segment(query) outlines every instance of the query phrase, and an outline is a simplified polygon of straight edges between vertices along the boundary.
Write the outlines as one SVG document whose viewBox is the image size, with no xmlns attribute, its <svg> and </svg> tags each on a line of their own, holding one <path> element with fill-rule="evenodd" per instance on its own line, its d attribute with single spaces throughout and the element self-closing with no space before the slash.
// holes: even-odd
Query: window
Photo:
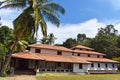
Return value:
<svg viewBox="0 0 120 80">
<path fill-rule="evenodd" d="M 94 67 L 94 64 L 92 62 L 91 67 Z"/>
<path fill-rule="evenodd" d="M 62 53 L 63 52 L 59 51 L 58 50 L 57 55 L 62 55 Z"/>
<path fill-rule="evenodd" d="M 61 63 L 59 61 L 57 64 L 57 67 L 61 67 Z"/>
<path fill-rule="evenodd" d="M 105 65 L 106 69 L 108 66 L 106 63 Z"/>
<path fill-rule="evenodd" d="M 35 49 L 36 54 L 37 53 L 40 53 L 42 51 L 39 49 Z"/>
<path fill-rule="evenodd" d="M 83 68 L 82 64 L 79 64 L 79 69 L 82 69 Z"/>
<path fill-rule="evenodd" d="M 97 54 L 97 58 L 100 58 L 99 54 L 98 56 Z"/>
<path fill-rule="evenodd" d="M 98 68 L 100 68 L 100 63 L 98 63 Z"/>
<path fill-rule="evenodd" d="M 26 47 L 28 48 L 26 49 L 30 51 L 30 47 Z"/>
<path fill-rule="evenodd" d="M 76 54 L 79 56 L 80 56 L 80 54 Z"/>
<path fill-rule="evenodd" d="M 115 68 L 115 66 L 116 65 L 112 64 L 112 67 Z"/>
<path fill-rule="evenodd" d="M 89 53 L 88 56 L 89 57 L 90 57 Z"/>
</svg>

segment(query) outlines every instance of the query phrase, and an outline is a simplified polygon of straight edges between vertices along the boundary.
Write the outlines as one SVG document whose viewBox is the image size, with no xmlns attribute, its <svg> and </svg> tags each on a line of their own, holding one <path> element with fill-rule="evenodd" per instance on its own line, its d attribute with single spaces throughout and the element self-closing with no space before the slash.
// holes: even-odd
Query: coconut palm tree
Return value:
<svg viewBox="0 0 120 80">
<path fill-rule="evenodd" d="M 61 25 L 60 24 L 59 17 L 61 13 L 64 14 L 65 12 L 64 8 L 59 5 L 59 4 L 52 2 L 51 2 L 48 0 L 7 0 L 3 3 L 5 4 L 2 4 L 0 8 L 19 8 L 24 9 L 22 13 L 21 12 L 20 16 L 15 19 L 13 23 L 15 31 L 14 33 L 16 34 L 16 40 L 10 49 L 9 48 L 7 59 L 6 57 L 6 61 L 2 69 L 1 70 L 0 75 L 5 72 L 6 69 L 8 65 L 11 58 L 11 56 L 14 50 L 16 45 L 17 45 L 19 40 L 22 38 L 24 38 L 22 39 L 29 37 L 27 36 L 33 35 L 34 37 L 35 33 L 37 36 L 37 32 L 39 28 L 40 25 L 43 35 L 46 36 L 47 36 L 47 27 L 46 20 L 49 21 L 57 26 Z"/>
<path fill-rule="evenodd" d="M 48 43 L 49 45 L 53 45 L 55 41 L 55 39 L 58 39 L 53 35 L 55 34 L 51 33 L 48 35 Z"/>
</svg>

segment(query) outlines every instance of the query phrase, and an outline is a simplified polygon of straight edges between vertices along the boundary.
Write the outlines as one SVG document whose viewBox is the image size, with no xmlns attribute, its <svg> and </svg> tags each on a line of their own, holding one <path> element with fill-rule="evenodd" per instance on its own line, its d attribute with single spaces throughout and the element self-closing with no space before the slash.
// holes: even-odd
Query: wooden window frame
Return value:
<svg viewBox="0 0 120 80">
<path fill-rule="evenodd" d="M 35 49 L 35 53 L 41 53 L 41 49 Z"/>
<path fill-rule="evenodd" d="M 98 68 L 100 68 L 101 67 L 99 62 L 98 64 Z"/>
<path fill-rule="evenodd" d="M 57 55 L 62 55 L 62 51 L 57 51 Z"/>
<path fill-rule="evenodd" d="M 94 63 L 93 64 L 92 62 L 91 67 L 94 68 Z"/>
</svg>

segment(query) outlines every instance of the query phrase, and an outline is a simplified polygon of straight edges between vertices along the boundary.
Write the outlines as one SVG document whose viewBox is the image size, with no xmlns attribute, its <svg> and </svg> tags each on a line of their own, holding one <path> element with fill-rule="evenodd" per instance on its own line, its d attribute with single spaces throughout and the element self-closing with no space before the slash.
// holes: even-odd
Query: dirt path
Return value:
<svg viewBox="0 0 120 80">
<path fill-rule="evenodd" d="M 0 76 L 0 80 L 36 80 L 36 76 L 34 75 L 16 75 L 12 77 L 8 77 L 2 78 Z"/>
</svg>

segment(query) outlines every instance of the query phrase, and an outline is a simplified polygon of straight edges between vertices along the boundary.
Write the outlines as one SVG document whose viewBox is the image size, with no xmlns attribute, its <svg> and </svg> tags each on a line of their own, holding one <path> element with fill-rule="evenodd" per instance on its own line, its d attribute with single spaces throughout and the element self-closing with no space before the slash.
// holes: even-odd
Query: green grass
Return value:
<svg viewBox="0 0 120 80">
<path fill-rule="evenodd" d="M 60 75 L 56 74 L 58 75 L 54 74 L 41 74 L 37 76 L 37 80 L 120 80 L 120 74 L 106 74 L 92 75 Z"/>
</svg>

